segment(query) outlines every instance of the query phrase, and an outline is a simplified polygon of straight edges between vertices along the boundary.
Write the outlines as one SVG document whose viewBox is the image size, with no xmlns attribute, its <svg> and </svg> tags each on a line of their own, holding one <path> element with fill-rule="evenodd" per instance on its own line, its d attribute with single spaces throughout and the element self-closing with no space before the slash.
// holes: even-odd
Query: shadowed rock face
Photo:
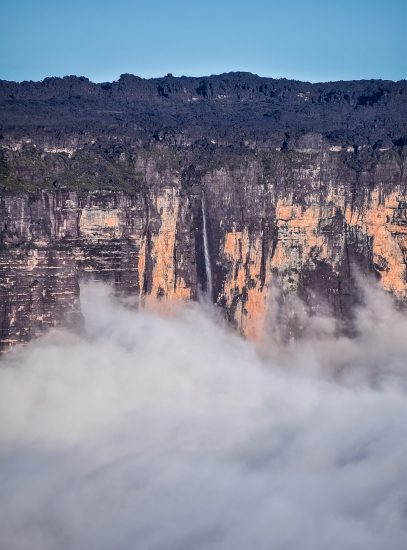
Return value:
<svg viewBox="0 0 407 550">
<path fill-rule="evenodd" d="M 352 330 L 352 308 L 360 298 L 355 281 L 358 272 L 375 274 L 382 286 L 403 303 L 407 298 L 407 207 L 404 140 L 406 84 L 376 81 L 311 85 L 238 74 L 199 79 L 167 79 L 144 81 L 127 75 L 114 84 L 96 85 L 84 79 L 50 79 L 40 83 L 1 83 L 0 102 L 7 109 L 1 143 L 0 175 L 2 182 L 0 205 L 0 344 L 3 349 L 37 335 L 49 327 L 80 323 L 79 279 L 88 276 L 114 283 L 119 291 L 139 298 L 139 302 L 148 308 L 170 309 L 177 303 L 197 299 L 204 291 L 223 309 L 227 318 L 248 338 L 260 339 L 270 316 L 291 335 L 302 329 L 289 310 L 290 296 L 300 296 L 313 312 L 332 310 L 341 330 Z M 268 103 L 278 102 L 289 113 L 266 124 L 255 124 Z M 305 124 L 305 114 L 296 107 L 309 105 L 314 118 Z M 208 289 L 208 266 L 205 260 L 205 236 L 209 258 L 212 289 Z M 124 112 L 115 119 L 109 109 L 99 109 L 101 104 Z M 334 127 L 339 116 L 342 130 L 335 134 Z M 205 221 L 201 209 L 205 198 Z"/>
</svg>

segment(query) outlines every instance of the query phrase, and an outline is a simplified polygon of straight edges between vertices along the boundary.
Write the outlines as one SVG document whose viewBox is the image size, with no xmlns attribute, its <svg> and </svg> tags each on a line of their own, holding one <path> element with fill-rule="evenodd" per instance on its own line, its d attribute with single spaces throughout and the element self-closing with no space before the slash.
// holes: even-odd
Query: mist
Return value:
<svg viewBox="0 0 407 550">
<path fill-rule="evenodd" d="M 0 509 L 1 548 L 13 550 L 97 549 L 102 550 L 242 550 L 297 549 L 310 550 L 403 549 L 407 534 L 407 414 L 406 391 L 407 318 L 382 291 L 370 286 L 365 290 L 366 305 L 356 313 L 354 338 L 338 337 L 330 315 L 309 318 L 300 303 L 293 304 L 305 327 L 303 339 L 285 345 L 267 338 L 260 348 L 242 339 L 209 308 L 192 303 L 168 318 L 133 308 L 114 297 L 109 287 L 94 283 L 82 287 L 82 303 L 85 325 L 80 334 L 58 330 L 3 357 L 0 362 Z"/>
</svg>

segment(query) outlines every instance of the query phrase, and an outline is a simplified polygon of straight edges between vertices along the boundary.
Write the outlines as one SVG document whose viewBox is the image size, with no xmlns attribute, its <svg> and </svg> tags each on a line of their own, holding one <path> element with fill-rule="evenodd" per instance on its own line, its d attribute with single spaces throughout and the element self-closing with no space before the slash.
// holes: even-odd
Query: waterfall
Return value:
<svg viewBox="0 0 407 550">
<path fill-rule="evenodd" d="M 205 199 L 204 193 L 202 191 L 202 200 L 201 205 L 203 221 L 203 233 L 204 255 L 205 264 L 206 280 L 206 293 L 210 300 L 212 297 L 212 275 L 210 259 L 209 252 L 208 239 L 206 222 Z"/>
</svg>

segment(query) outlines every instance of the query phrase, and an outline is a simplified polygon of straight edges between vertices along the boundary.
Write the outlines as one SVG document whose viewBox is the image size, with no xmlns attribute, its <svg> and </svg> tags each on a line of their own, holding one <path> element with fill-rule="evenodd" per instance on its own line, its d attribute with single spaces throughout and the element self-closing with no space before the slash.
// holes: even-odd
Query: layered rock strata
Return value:
<svg viewBox="0 0 407 550">
<path fill-rule="evenodd" d="M 154 151 L 134 150 L 141 184 L 132 191 L 116 189 L 76 190 L 65 189 L 21 191 L 3 190 L 0 201 L 0 346 L 4 349 L 39 334 L 51 326 L 80 323 L 79 280 L 88 276 L 113 283 L 118 290 L 137 297 L 140 305 L 165 311 L 180 303 L 197 299 L 205 291 L 243 335 L 253 339 L 262 339 L 270 311 L 278 305 L 281 316 L 287 296 L 300 296 L 312 311 L 330 310 L 344 327 L 349 327 L 353 307 L 359 298 L 356 282 L 357 272 L 370 273 L 401 303 L 407 300 L 407 202 L 404 156 L 399 151 L 385 150 L 356 165 L 354 151 L 322 149 L 274 151 L 236 155 L 224 154 L 223 162 L 211 167 L 192 162 L 162 165 Z M 205 237 L 209 255 L 212 288 L 208 289 L 208 272 L 204 253 Z M 53 152 L 46 155 L 67 156 L 67 152 Z M 205 225 L 202 211 L 203 193 L 205 202 Z"/>
<path fill-rule="evenodd" d="M 361 300 L 357 273 L 375 277 L 400 305 L 406 302 L 406 217 L 407 83 L 381 80 L 315 83 L 266 78 L 248 73 L 233 73 L 197 78 L 171 76 L 147 80 L 124 74 L 116 82 L 95 84 L 83 77 L 48 78 L 40 82 L 0 82 L 0 349 L 8 349 L 18 342 L 24 342 L 54 326 L 81 325 L 79 285 L 82 278 L 91 277 L 113 283 L 117 291 L 134 296 L 139 306 L 169 312 L 178 304 L 202 298 L 219 306 L 228 320 L 244 335 L 255 340 L 279 326 L 287 338 L 302 332 L 301 317 L 292 306 L 298 296 L 310 314 L 330 312 L 337 321 L 337 330 L 352 332 L 353 307 Z"/>
</svg>

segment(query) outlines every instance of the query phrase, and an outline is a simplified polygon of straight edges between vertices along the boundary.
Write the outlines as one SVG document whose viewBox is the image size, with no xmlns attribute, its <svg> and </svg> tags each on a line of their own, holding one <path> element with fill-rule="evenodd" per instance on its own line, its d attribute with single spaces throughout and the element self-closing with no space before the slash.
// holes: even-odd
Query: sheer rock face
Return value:
<svg viewBox="0 0 407 550">
<path fill-rule="evenodd" d="M 118 291 L 137 298 L 138 305 L 164 311 L 205 294 L 224 311 L 225 316 L 244 335 L 255 340 L 279 325 L 289 335 L 301 331 L 301 319 L 290 306 L 291 297 L 299 296 L 311 312 L 331 311 L 338 321 L 338 329 L 351 331 L 353 306 L 361 299 L 356 282 L 359 273 L 374 275 L 399 302 L 407 302 L 407 203 L 406 190 L 407 82 L 361 81 L 314 84 L 262 78 L 245 72 L 200 78 L 174 77 L 146 80 L 125 74 L 115 83 L 95 84 L 84 78 L 69 77 L 22 84 L 0 81 L 0 276 L 0 349 L 28 340 L 51 326 L 80 325 L 79 281 L 85 276 L 112 282 Z M 205 260 L 205 241 L 209 257 L 212 288 L 208 288 L 208 267 Z"/>
<path fill-rule="evenodd" d="M 401 301 L 407 299 L 407 205 L 405 171 L 399 155 L 392 151 L 383 152 L 374 164 L 356 171 L 349 164 L 350 153 L 325 151 L 317 152 L 275 152 L 270 158 L 251 157 L 185 178 L 184 167 L 159 173 L 152 157 L 148 163 L 147 184 L 142 191 L 133 193 L 112 190 L 78 191 L 57 190 L 13 193 L 4 191 L 1 198 L 0 225 L 2 244 L 0 254 L 1 340 L 3 348 L 28 339 L 49 327 L 80 321 L 79 279 L 91 275 L 97 279 L 113 282 L 118 290 L 138 297 L 141 305 L 166 311 L 178 303 L 196 299 L 207 286 L 203 246 L 202 192 L 206 203 L 206 224 L 213 283 L 212 300 L 225 310 L 226 317 L 248 338 L 261 339 L 271 309 L 278 305 L 280 318 L 284 317 L 284 296 L 300 295 L 313 311 L 329 307 L 346 326 L 352 315 L 352 307 L 359 299 L 354 280 L 358 270 L 376 275 L 383 287 Z M 290 320 L 284 320 L 291 331 Z"/>
</svg>

